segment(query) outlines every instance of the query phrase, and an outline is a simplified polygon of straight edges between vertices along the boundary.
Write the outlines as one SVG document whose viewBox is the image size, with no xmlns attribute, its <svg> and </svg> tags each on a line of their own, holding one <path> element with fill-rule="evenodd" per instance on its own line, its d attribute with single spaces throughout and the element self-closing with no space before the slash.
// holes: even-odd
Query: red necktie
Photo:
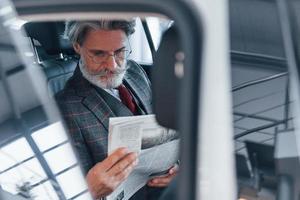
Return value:
<svg viewBox="0 0 300 200">
<path fill-rule="evenodd" d="M 116 89 L 118 89 L 120 98 L 123 104 L 127 106 L 130 111 L 135 115 L 137 114 L 137 107 L 135 102 L 131 94 L 127 88 L 122 84 Z"/>
</svg>

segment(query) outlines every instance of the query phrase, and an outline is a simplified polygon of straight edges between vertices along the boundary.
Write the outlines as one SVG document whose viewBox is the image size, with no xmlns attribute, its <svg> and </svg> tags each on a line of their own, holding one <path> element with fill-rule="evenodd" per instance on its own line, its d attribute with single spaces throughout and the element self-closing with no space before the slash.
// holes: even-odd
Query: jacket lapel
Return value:
<svg viewBox="0 0 300 200">
<path fill-rule="evenodd" d="M 110 94 L 104 90 L 100 88 L 98 88 L 96 89 L 105 102 L 107 103 L 109 107 L 115 115 L 119 117 L 124 116 L 131 116 L 133 115 L 131 111 L 119 100 L 115 97 Z"/>
<path fill-rule="evenodd" d="M 84 98 L 82 103 L 88 108 L 103 125 L 108 131 L 109 118 L 111 117 L 115 117 L 116 116 L 112 111 L 108 105 L 103 99 L 100 95 L 99 96 L 95 90 L 92 93 L 92 89 L 90 93 L 90 94 Z"/>
<path fill-rule="evenodd" d="M 131 78 L 127 76 L 125 76 L 124 83 L 132 92 L 134 96 L 135 97 L 146 112 L 146 114 L 148 114 L 152 113 L 152 111 L 148 106 L 147 107 L 148 103 L 145 96 L 143 92 L 144 92 L 136 82 L 136 81 Z"/>
<path fill-rule="evenodd" d="M 97 119 L 103 124 L 104 128 L 108 130 L 108 126 L 109 120 L 110 117 L 114 117 L 116 116 L 112 111 L 109 106 L 92 85 L 84 78 L 83 78 L 81 73 L 79 67 L 77 67 L 74 73 L 74 79 L 72 80 L 76 90 L 77 95 L 83 97 L 82 103 L 86 106 Z"/>
</svg>

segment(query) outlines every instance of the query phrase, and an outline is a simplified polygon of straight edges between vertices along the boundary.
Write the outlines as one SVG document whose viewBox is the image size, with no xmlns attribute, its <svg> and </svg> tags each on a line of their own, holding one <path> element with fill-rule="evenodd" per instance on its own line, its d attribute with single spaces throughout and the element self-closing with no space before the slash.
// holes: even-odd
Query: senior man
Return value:
<svg viewBox="0 0 300 200">
<path fill-rule="evenodd" d="M 107 157 L 108 129 L 109 117 L 139 115 L 148 114 L 152 112 L 152 99 L 150 83 L 143 69 L 135 62 L 127 59 L 131 52 L 131 49 L 128 37 L 134 32 L 135 20 L 99 20 L 97 21 L 76 21 L 66 23 L 65 33 L 73 44 L 74 49 L 80 57 L 78 65 L 73 75 L 67 82 L 65 87 L 56 97 L 57 101 L 75 147 L 77 151 L 84 170 L 86 174 L 87 183 L 93 197 L 98 198 L 105 197 L 115 190 L 118 185 L 127 178 L 138 161 L 137 155 L 124 148 L 120 148 Z M 149 180 L 148 185 L 135 194 L 131 199 L 156 199 L 159 190 L 150 188 L 166 187 L 176 173 L 176 167 L 170 169 L 167 175 Z"/>
</svg>

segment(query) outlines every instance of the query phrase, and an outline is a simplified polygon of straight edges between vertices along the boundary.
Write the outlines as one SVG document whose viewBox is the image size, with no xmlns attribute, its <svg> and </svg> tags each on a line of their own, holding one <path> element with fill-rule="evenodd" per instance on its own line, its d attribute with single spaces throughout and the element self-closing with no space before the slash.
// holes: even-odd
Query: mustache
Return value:
<svg viewBox="0 0 300 200">
<path fill-rule="evenodd" d="M 113 70 L 110 70 L 106 68 L 101 70 L 100 71 L 96 73 L 92 73 L 91 75 L 99 77 L 103 77 L 109 75 L 109 74 L 118 75 L 123 73 L 129 68 L 126 64 L 126 66 L 117 68 Z"/>
</svg>

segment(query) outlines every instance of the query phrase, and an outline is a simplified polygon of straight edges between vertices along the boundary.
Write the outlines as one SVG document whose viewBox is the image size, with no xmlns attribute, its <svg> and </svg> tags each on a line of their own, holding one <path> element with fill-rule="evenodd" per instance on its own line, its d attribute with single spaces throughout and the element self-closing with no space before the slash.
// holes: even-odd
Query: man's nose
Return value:
<svg viewBox="0 0 300 200">
<path fill-rule="evenodd" d="M 114 55 L 109 55 L 106 61 L 107 67 L 111 68 L 109 69 L 113 69 L 117 68 L 118 64 L 117 63 Z"/>
</svg>

